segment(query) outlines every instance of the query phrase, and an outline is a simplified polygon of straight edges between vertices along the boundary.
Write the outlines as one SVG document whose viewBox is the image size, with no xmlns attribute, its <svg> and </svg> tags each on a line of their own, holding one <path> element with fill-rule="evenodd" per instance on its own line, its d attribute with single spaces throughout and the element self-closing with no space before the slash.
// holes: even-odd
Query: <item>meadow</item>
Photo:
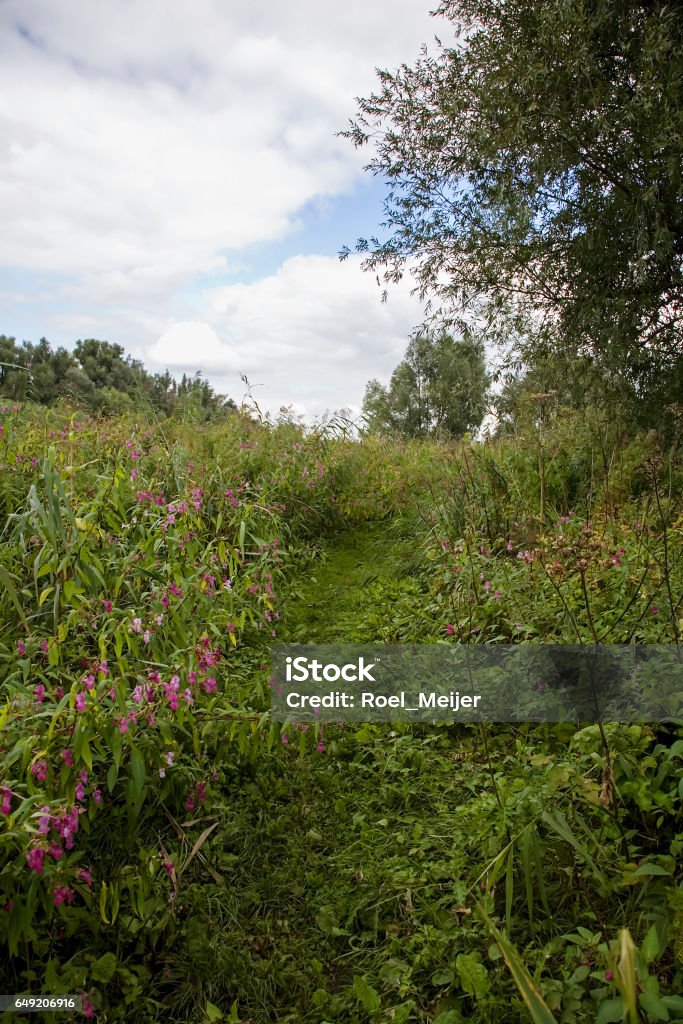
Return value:
<svg viewBox="0 0 683 1024">
<path fill-rule="evenodd" d="M 359 1024 L 683 1021 L 683 722 L 596 724 L 280 726 L 270 720 L 270 647 L 277 641 L 488 643 L 680 643 L 683 626 L 683 472 L 677 440 L 632 429 L 612 413 L 562 411 L 539 432 L 532 418 L 511 436 L 453 443 L 355 437 L 340 420 L 314 430 L 237 411 L 211 422 L 127 414 L 99 419 L 69 410 L 8 403 L 0 411 L 0 925 L 0 988 L 5 993 L 83 994 L 82 1018 L 104 1021 Z"/>
</svg>

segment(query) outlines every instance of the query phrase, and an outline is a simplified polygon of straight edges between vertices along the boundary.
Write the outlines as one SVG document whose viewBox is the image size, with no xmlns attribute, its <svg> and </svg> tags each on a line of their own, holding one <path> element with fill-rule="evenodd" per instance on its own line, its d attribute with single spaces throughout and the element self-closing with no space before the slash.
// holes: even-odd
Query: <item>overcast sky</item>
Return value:
<svg viewBox="0 0 683 1024">
<path fill-rule="evenodd" d="M 118 342 L 152 370 L 168 368 L 174 375 L 201 370 L 219 390 L 241 401 L 245 373 L 261 406 L 274 411 L 289 403 L 309 418 L 343 407 L 359 407 L 368 378 L 387 379 L 405 350 L 411 330 L 422 320 L 422 306 L 410 294 L 410 283 L 392 290 L 384 306 L 374 276 L 361 272 L 357 256 L 341 264 L 336 253 L 359 236 L 379 233 L 384 187 L 362 168 L 370 154 L 335 136 L 357 112 L 354 97 L 368 95 L 376 86 L 375 68 L 411 63 L 436 33 L 446 42 L 448 23 L 428 16 L 435 3 L 426 0 L 263 0 L 257 5 L 217 0 L 0 0 L 0 333 L 72 347 L 78 338 L 94 337 Z"/>
</svg>

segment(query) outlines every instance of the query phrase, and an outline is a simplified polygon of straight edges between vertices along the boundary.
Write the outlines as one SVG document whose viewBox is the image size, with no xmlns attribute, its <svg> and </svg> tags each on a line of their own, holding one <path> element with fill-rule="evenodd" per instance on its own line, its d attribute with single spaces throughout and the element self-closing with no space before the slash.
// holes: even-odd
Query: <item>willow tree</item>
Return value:
<svg viewBox="0 0 683 1024">
<path fill-rule="evenodd" d="M 359 239 L 356 249 L 366 254 L 364 264 L 390 285 L 410 268 L 421 296 L 437 295 L 456 322 L 481 328 L 489 337 L 531 339 L 532 351 L 563 352 L 596 362 L 606 377 L 640 396 L 676 397 L 677 382 L 682 389 L 683 200 L 681 190 L 683 147 L 683 6 L 679 0 L 444 0 L 434 14 L 445 21 L 453 41 L 423 48 L 419 60 L 394 72 L 379 71 L 379 91 L 359 102 L 358 116 L 341 135 L 375 150 L 366 168 L 387 180 L 385 239 Z"/>
</svg>

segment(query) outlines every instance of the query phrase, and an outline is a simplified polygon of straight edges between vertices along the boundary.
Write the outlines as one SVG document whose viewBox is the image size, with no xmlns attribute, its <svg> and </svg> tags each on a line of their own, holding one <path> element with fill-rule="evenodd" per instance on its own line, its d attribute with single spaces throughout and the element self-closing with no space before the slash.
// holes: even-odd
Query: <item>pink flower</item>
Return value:
<svg viewBox="0 0 683 1024">
<path fill-rule="evenodd" d="M 281 737 L 281 741 L 283 745 L 287 745 L 289 741 L 288 742 L 288 737 L 286 733 L 283 733 Z"/>
<path fill-rule="evenodd" d="M 317 744 L 317 751 L 320 753 L 324 752 L 325 748 L 324 742 L 320 741 Z"/>
<path fill-rule="evenodd" d="M 46 689 L 44 684 L 41 683 L 36 685 L 35 690 L 35 699 L 37 703 L 43 703 L 46 698 Z"/>
<path fill-rule="evenodd" d="M 20 639 L 16 643 L 18 655 L 22 656 L 26 654 L 26 648 L 24 644 Z"/>
<path fill-rule="evenodd" d="M 77 877 L 79 880 L 85 882 L 89 888 L 92 888 L 92 870 L 90 866 L 86 869 L 82 869 L 78 872 Z"/>
<path fill-rule="evenodd" d="M 49 645 L 47 640 L 43 640 L 41 643 L 41 650 L 44 654 L 49 652 Z"/>
<path fill-rule="evenodd" d="M 94 1017 L 94 1008 L 92 1003 L 88 999 L 84 999 L 82 1006 L 82 1013 L 85 1018 L 90 1019 Z"/>
<path fill-rule="evenodd" d="M 57 842 L 53 842 L 50 846 L 49 852 L 53 859 L 57 861 L 61 859 L 63 855 L 63 851 L 61 847 Z"/>
<path fill-rule="evenodd" d="M 88 691 L 92 691 L 95 685 L 95 678 L 93 674 L 90 674 L 85 677 L 83 681 Z"/>
<path fill-rule="evenodd" d="M 97 667 L 97 671 L 105 676 L 109 676 L 108 662 L 105 660 Z"/>
<path fill-rule="evenodd" d="M 113 606 L 112 600 L 103 599 L 101 602 L 104 607 L 105 612 L 111 613 Z"/>
<path fill-rule="evenodd" d="M 174 867 L 174 863 L 170 861 L 166 861 L 162 864 L 167 873 L 169 877 L 173 877 Z"/>
<path fill-rule="evenodd" d="M 454 634 L 454 629 L 453 625 L 449 623 L 446 627 L 446 632 L 449 636 Z"/>
<path fill-rule="evenodd" d="M 54 906 L 58 906 L 65 902 L 69 905 L 73 903 L 74 895 L 74 891 L 67 887 L 61 886 L 55 888 L 53 895 L 53 902 Z"/>
<path fill-rule="evenodd" d="M 87 705 L 86 702 L 86 695 L 81 691 L 76 695 L 75 704 L 76 710 L 80 711 L 84 711 Z"/>
<path fill-rule="evenodd" d="M 67 748 L 61 751 L 61 755 L 66 765 L 73 766 L 74 760 L 72 751 Z"/>
<path fill-rule="evenodd" d="M 45 850 L 37 847 L 29 850 L 26 856 L 27 865 L 30 869 L 35 870 L 37 874 L 42 874 L 45 855 Z"/>
<path fill-rule="evenodd" d="M 47 763 L 43 758 L 34 764 L 31 769 L 31 772 L 38 782 L 44 782 L 47 776 Z"/>
<path fill-rule="evenodd" d="M 5 815 L 10 815 L 12 791 L 7 787 L 3 786 L 1 790 L 2 794 L 2 800 L 0 804 L 0 811 Z"/>
<path fill-rule="evenodd" d="M 215 678 L 209 676 L 204 682 L 204 689 L 207 694 L 217 691 L 217 682 Z"/>
<path fill-rule="evenodd" d="M 608 970 L 604 973 L 604 978 L 607 982 L 612 980 L 614 976 L 612 971 Z"/>
<path fill-rule="evenodd" d="M 51 826 L 52 818 L 49 812 L 49 806 L 45 806 L 41 809 L 42 813 L 38 822 L 38 830 L 41 834 L 46 835 L 49 833 Z"/>
<path fill-rule="evenodd" d="M 659 611 L 658 606 L 656 605 L 652 605 L 651 609 L 651 613 L 653 616 L 657 616 Z"/>
<path fill-rule="evenodd" d="M 102 797 L 101 790 L 98 788 L 94 790 L 93 797 L 96 804 L 98 805 L 101 803 Z"/>
<path fill-rule="evenodd" d="M 85 788 L 80 781 L 75 788 L 75 797 L 77 801 L 82 802 L 85 796 Z"/>
</svg>

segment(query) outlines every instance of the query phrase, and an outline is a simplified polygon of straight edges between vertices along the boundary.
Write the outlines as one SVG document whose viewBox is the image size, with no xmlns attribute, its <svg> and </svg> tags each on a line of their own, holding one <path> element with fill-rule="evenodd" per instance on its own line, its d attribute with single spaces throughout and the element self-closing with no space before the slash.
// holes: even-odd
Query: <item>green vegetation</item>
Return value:
<svg viewBox="0 0 683 1024">
<path fill-rule="evenodd" d="M 670 0 L 531 0 L 444 0 L 438 12 L 461 28 L 457 43 L 381 79 L 347 134 L 360 146 L 375 138 L 374 170 L 387 176 L 389 240 L 358 243 L 390 284 L 411 264 L 421 289 L 443 297 L 447 330 L 417 332 L 387 389 L 372 381 L 366 395 L 367 431 L 357 438 L 342 421 L 317 429 L 264 421 L 216 395 L 204 380 L 150 375 L 117 345 L 90 339 L 68 352 L 0 337 L 0 641 L 0 991 L 83 995 L 85 1020 L 246 1024 L 595 1024 L 683 1022 L 683 719 L 644 724 L 275 724 L 270 717 L 270 648 L 274 641 L 367 641 L 393 643 L 667 643 L 678 656 L 683 628 L 683 463 L 681 459 L 681 6 Z M 473 440 L 465 434 L 481 424 L 488 383 L 482 345 L 503 341 L 512 373 L 498 396 L 496 437 Z"/>
<path fill-rule="evenodd" d="M 311 433 L 286 423 L 271 427 L 237 412 L 220 424 L 147 423 L 140 415 L 101 420 L 34 406 L 2 409 L 0 497 L 7 522 L 0 550 L 1 821 L 0 842 L 0 987 L 7 992 L 85 993 L 87 1014 L 103 1021 L 398 1022 L 622 1021 L 675 1021 L 683 1017 L 682 725 L 594 725 L 278 727 L 268 719 L 271 642 L 309 640 L 676 642 L 680 636 L 683 531 L 681 458 L 655 434 L 624 436 L 620 425 L 554 413 L 493 442 L 468 444 L 351 438 L 335 427 Z"/>
<path fill-rule="evenodd" d="M 94 339 L 77 342 L 72 353 L 59 346 L 55 351 L 45 337 L 35 344 L 27 342 L 17 345 L 15 338 L 0 334 L 0 397 L 10 401 L 27 401 L 52 406 L 64 399 L 92 412 L 112 414 L 141 409 L 163 416 L 191 412 L 203 419 L 214 416 L 221 410 L 235 410 L 234 402 L 214 393 L 210 384 L 197 373 L 192 379 L 184 375 L 178 384 L 167 371 L 153 375 L 145 370 L 141 362 L 128 356 L 120 345 Z"/>
<path fill-rule="evenodd" d="M 407 437 L 441 436 L 459 437 L 480 427 L 485 414 L 488 383 L 483 348 L 473 341 L 456 340 L 444 333 L 433 335 L 418 331 L 409 344 L 405 357 L 394 370 L 388 389 L 376 380 L 370 381 L 366 389 L 363 407 L 367 428 L 371 431 L 399 433 Z"/>
<path fill-rule="evenodd" d="M 573 376 L 582 365 L 616 401 L 632 406 L 648 425 L 661 426 L 665 405 L 679 401 L 683 386 L 680 314 L 683 283 L 683 206 L 681 202 L 683 77 L 683 9 L 677 0 L 442 0 L 437 9 L 449 44 L 433 44 L 414 65 L 380 72 L 378 92 L 360 101 L 358 117 L 343 134 L 357 146 L 373 147 L 368 169 L 387 180 L 386 239 L 359 240 L 357 250 L 368 253 L 364 265 L 390 285 L 410 269 L 423 295 L 442 298 L 445 319 L 501 342 L 519 358 L 544 358 L 550 350 Z"/>
</svg>

